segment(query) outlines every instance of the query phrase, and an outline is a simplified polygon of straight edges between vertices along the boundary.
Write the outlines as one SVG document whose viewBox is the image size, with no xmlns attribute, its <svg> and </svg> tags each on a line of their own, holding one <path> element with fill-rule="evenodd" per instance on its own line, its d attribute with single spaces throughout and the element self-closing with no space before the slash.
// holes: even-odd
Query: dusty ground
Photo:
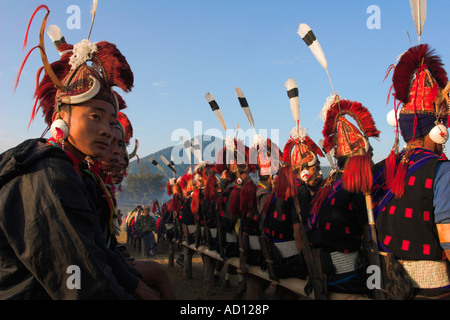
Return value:
<svg viewBox="0 0 450 320">
<path fill-rule="evenodd" d="M 143 257 L 142 254 L 135 249 L 129 247 L 128 251 L 132 257 L 138 260 L 151 260 L 156 261 L 165 267 L 165 269 L 170 279 L 178 300 L 204 300 L 205 298 L 203 294 L 203 263 L 200 255 L 196 252 L 193 256 L 192 263 L 192 279 L 186 279 L 183 274 L 183 270 L 181 266 L 175 263 L 173 267 L 169 267 L 168 252 L 168 244 L 166 243 L 158 242 L 158 250 L 162 252 L 152 257 Z M 237 279 L 231 279 L 231 289 L 225 289 L 223 288 L 225 272 L 225 267 L 219 275 L 219 279 L 215 285 L 212 299 L 217 300 L 234 300 L 238 284 Z M 118 239 L 119 243 L 126 244 L 126 233 L 123 231 Z M 180 254 L 182 249 L 178 249 L 175 253 L 175 260 Z M 243 298 L 245 300 L 245 294 Z"/>
</svg>

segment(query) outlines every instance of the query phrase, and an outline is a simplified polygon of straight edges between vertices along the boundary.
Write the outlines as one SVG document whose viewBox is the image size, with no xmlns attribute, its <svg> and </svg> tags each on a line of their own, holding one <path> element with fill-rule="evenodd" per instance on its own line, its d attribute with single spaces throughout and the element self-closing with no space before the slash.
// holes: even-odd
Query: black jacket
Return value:
<svg viewBox="0 0 450 320">
<path fill-rule="evenodd" d="M 67 154 L 59 148 L 46 144 L 46 139 L 33 139 L 24 142 L 0 155 L 0 299 L 132 299 L 131 293 L 137 284 L 137 277 L 128 273 L 122 273 L 126 268 L 113 252 L 107 249 L 101 235 L 97 216 L 87 201 L 85 186 Z M 75 276 L 70 270 L 73 265 L 79 268 L 79 277 L 80 289 L 75 289 L 70 286 Z"/>
</svg>

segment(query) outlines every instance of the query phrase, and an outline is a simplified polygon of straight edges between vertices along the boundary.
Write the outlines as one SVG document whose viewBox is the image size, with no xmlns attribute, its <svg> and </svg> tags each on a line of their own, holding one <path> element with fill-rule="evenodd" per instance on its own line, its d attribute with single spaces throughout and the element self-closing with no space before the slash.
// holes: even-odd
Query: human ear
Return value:
<svg viewBox="0 0 450 320">
<path fill-rule="evenodd" d="M 64 120 L 60 118 L 60 116 L 59 112 L 54 112 L 54 113 L 52 117 L 52 121 L 53 121 L 50 127 L 50 132 L 52 136 L 56 141 L 60 141 L 65 139 L 67 138 L 69 133 L 69 129 L 67 124 Z"/>
</svg>

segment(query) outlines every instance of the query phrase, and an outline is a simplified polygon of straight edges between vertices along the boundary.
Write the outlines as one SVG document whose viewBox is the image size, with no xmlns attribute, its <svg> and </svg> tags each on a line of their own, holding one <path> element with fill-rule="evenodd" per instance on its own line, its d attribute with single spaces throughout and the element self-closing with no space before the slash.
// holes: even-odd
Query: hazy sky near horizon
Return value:
<svg viewBox="0 0 450 320">
<path fill-rule="evenodd" d="M 252 134 L 251 127 L 240 107 L 235 91 L 239 86 L 246 97 L 255 120 L 256 129 L 270 138 L 277 136 L 279 146 L 283 147 L 289 138 L 289 133 L 295 125 L 284 84 L 290 78 L 294 78 L 299 86 L 300 122 L 314 141 L 322 140 L 323 121 L 318 117 L 326 100 L 332 92 L 327 75 L 297 33 L 299 23 L 307 23 L 312 28 L 324 51 L 334 88 L 343 98 L 359 101 L 370 110 L 381 133 L 379 140 L 370 139 L 374 148 L 375 162 L 386 157 L 393 145 L 395 131 L 386 123 L 386 115 L 393 107 L 393 99 L 386 103 L 393 73 L 383 82 L 388 67 L 396 62 L 396 58 L 418 40 L 408 0 L 296 0 L 100 0 L 91 40 L 114 42 L 127 59 L 134 72 L 135 82 L 133 92 L 123 95 L 129 107 L 124 110 L 134 126 L 134 138 L 139 140 L 138 154 L 142 157 L 178 143 L 180 134 L 190 138 L 202 133 L 220 135 L 224 133 L 204 97 L 208 91 L 214 96 L 220 107 L 229 130 L 238 128 Z M 38 13 L 31 26 L 28 47 L 22 52 L 22 45 L 27 25 L 33 11 L 42 1 L 33 0 L 0 0 L 0 113 L 0 153 L 14 146 L 26 139 L 40 137 L 46 126 L 40 113 L 27 129 L 34 101 L 35 73 L 42 64 L 38 50 L 32 53 L 25 67 L 17 91 L 12 91 L 15 77 L 28 50 L 37 44 L 40 25 L 44 16 L 44 11 Z M 76 43 L 87 37 L 91 20 L 91 0 L 42 0 L 51 10 L 48 25 L 58 24 L 69 43 Z M 421 42 L 430 44 L 446 63 L 450 58 L 450 44 L 443 24 L 450 11 L 450 1 L 428 0 L 427 15 Z M 60 58 L 46 35 L 46 48 L 50 62 Z M 74 8 L 80 12 L 79 16 L 74 16 Z"/>
</svg>

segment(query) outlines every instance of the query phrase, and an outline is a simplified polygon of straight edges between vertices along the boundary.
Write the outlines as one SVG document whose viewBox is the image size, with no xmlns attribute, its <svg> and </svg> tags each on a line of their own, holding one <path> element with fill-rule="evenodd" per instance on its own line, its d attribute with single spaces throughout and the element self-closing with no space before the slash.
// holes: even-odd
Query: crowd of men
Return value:
<svg viewBox="0 0 450 320">
<path fill-rule="evenodd" d="M 448 138 L 449 82 L 440 57 L 425 43 L 407 49 L 393 69 L 392 85 L 397 103 L 391 120 L 398 130 L 391 154 L 379 163 L 373 163 L 369 138 L 380 135 L 369 110 L 357 101 L 345 100 L 334 94 L 324 110 L 323 146 L 319 147 L 299 124 L 291 131 L 290 138 L 282 149 L 263 136 L 253 146 L 246 146 L 235 137 L 228 138 L 215 163 L 199 163 L 192 171 L 167 182 L 167 193 L 171 199 L 166 205 L 163 220 L 167 238 L 183 236 L 188 243 L 204 245 L 220 253 L 222 258 L 239 257 L 243 276 L 238 294 L 250 286 L 258 287 L 247 298 L 260 299 L 267 284 L 257 285 L 260 280 L 245 273 L 246 266 L 255 265 L 267 270 L 272 279 L 299 277 L 308 281 L 307 292 L 314 291 L 315 298 L 326 299 L 328 292 L 358 293 L 377 299 L 444 299 L 450 297 L 449 263 L 450 221 L 449 190 L 450 164 L 442 150 Z M 69 44 L 53 25 L 50 34 L 61 59 L 52 63 L 47 62 L 41 31 L 39 46 L 43 57 L 32 120 L 41 108 L 52 137 L 28 140 L 0 155 L 0 299 L 175 299 L 174 291 L 163 268 L 153 261 L 130 261 L 117 246 L 117 217 L 116 189 L 124 177 L 131 156 L 127 151 L 133 128 L 124 113 L 127 104 L 113 88 L 118 87 L 127 92 L 133 88 L 133 73 L 125 58 L 114 44 L 105 41 L 94 43 L 86 40 L 74 45 Z M 381 288 L 367 286 L 368 266 L 378 266 L 382 272 Z M 70 266 L 76 266 L 80 273 L 76 290 L 68 283 Z M 334 170 L 324 179 L 321 172 L 319 159 L 327 157 Z M 297 298 L 292 293 L 279 287 L 276 299 Z M 291 102 L 299 94 L 294 86 L 287 92 Z M 42 4 L 35 11 L 46 10 L 47 14 L 42 24 L 44 29 L 49 9 Z M 228 265 L 227 276 L 236 275 L 236 268 Z M 399 149 L 400 134 L 407 146 Z"/>
</svg>

